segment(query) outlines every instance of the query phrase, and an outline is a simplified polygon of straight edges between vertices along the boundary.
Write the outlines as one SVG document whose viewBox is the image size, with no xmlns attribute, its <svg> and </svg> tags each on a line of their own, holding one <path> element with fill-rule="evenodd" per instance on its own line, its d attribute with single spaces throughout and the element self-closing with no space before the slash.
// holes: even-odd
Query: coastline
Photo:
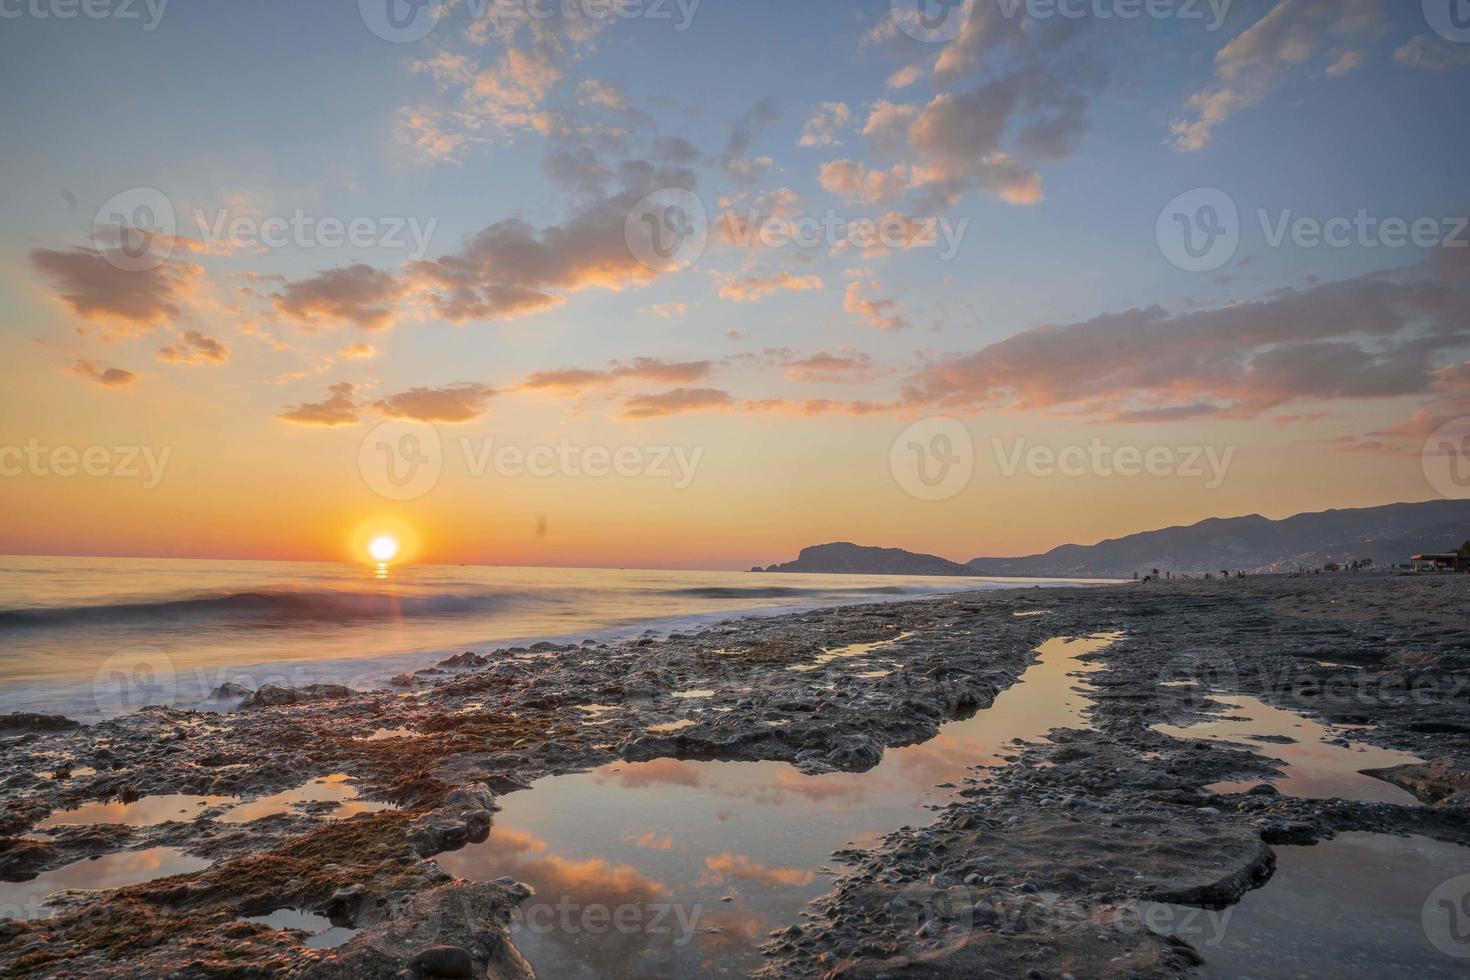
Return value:
<svg viewBox="0 0 1470 980">
<path fill-rule="evenodd" d="M 390 678 L 470 649 L 622 640 L 670 632 L 699 630 L 729 617 L 760 617 L 878 601 L 903 601 L 965 591 L 1059 585 L 1080 586 L 1108 583 L 1057 579 L 930 578 L 911 576 L 790 575 L 778 582 L 753 580 L 749 573 L 715 573 L 497 568 L 467 572 L 448 566 L 414 566 L 377 580 L 359 566 L 206 561 L 183 578 L 173 566 L 118 586 L 114 570 L 87 562 L 65 571 L 93 586 L 61 595 L 20 590 L 10 609 L 0 609 L 0 712 L 59 713 L 90 722 L 150 704 L 209 710 L 209 693 L 224 684 L 298 686 L 328 683 L 366 690 L 385 687 Z M 148 678 L 145 686 L 115 679 L 136 675 Z"/>
<path fill-rule="evenodd" d="M 784 763 L 799 778 L 874 770 L 887 752 L 932 741 L 949 721 L 982 713 L 1021 678 L 1049 639 L 1117 633 L 1113 645 L 1088 654 L 1089 723 L 1015 749 L 1002 767 L 958 787 L 929 826 L 889 828 L 883 841 L 844 853 L 831 892 L 812 908 L 817 923 L 773 937 L 765 949 L 766 976 L 863 975 L 922 968 L 930 975 L 965 975 L 977 968 L 1105 975 L 1126 951 L 1127 975 L 1181 976 L 1201 954 L 1184 938 L 1099 925 L 1098 911 L 1141 901 L 1225 905 L 1269 879 L 1276 846 L 1371 829 L 1470 844 L 1470 729 L 1461 724 L 1470 669 L 1470 635 L 1455 617 L 1470 599 L 1462 579 L 1273 579 L 976 592 L 725 620 L 688 633 L 466 654 L 407 679 L 404 691 L 264 690 L 232 714 L 154 708 L 82 729 L 46 718 L 4 718 L 0 878 L 43 873 L 98 855 L 170 846 L 214 866 L 110 893 L 63 896 L 50 919 L 0 924 L 0 967 L 63 976 L 163 975 L 190 962 L 251 962 L 291 976 L 393 976 L 429 947 L 458 946 L 485 976 L 527 976 L 509 933 L 513 909 L 531 897 L 515 881 L 457 881 L 431 858 L 485 840 L 503 799 L 546 777 L 659 760 Z M 1420 802 L 1394 803 L 1210 791 L 1210 784 L 1280 776 L 1268 743 L 1255 746 L 1174 737 L 1157 730 L 1219 717 L 1218 695 L 1240 694 L 1350 728 L 1353 740 L 1430 761 L 1385 775 Z M 392 805 L 337 821 L 325 805 L 294 808 L 249 823 L 226 822 L 223 802 L 183 822 L 58 826 L 37 838 L 35 825 L 65 806 L 181 793 L 230 800 L 289 791 L 304 780 L 348 775 L 363 799 Z M 357 935 L 335 950 L 312 950 L 293 935 L 239 920 L 287 905 L 349 920 Z M 877 646 L 893 669 L 876 676 L 826 652 Z M 1026 916 L 1047 895 L 1042 943 Z M 1078 834 L 1123 855 L 1100 863 Z M 411 731 L 412 737 L 368 740 L 382 730 Z"/>
</svg>

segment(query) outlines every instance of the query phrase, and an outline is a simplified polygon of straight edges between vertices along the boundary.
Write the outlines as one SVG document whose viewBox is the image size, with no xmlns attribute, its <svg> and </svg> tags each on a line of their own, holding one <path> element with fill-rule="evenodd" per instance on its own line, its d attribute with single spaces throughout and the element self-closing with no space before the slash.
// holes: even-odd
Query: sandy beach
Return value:
<svg viewBox="0 0 1470 980">
<path fill-rule="evenodd" d="M 263 688 L 223 713 L 153 708 L 88 727 L 46 715 L 4 717 L 0 865 L 8 921 L 0 925 L 0 965 L 9 976 L 402 976 L 527 976 L 538 959 L 545 975 L 666 975 L 677 970 L 764 976 L 1185 975 L 1217 953 L 1195 918 L 1270 889 L 1277 851 L 1355 834 L 1470 844 L 1470 726 L 1463 721 L 1470 678 L 1469 579 L 1342 576 L 999 591 L 724 622 L 698 632 L 603 643 L 472 652 L 395 680 L 391 690 Z M 726 801 L 709 822 L 668 829 L 662 794 L 695 789 Z M 680 855 L 693 848 L 700 876 L 656 875 L 627 854 Z M 773 862 L 759 848 L 803 834 L 815 839 Z M 586 911 L 599 905 L 627 918 L 598 932 Z M 783 807 L 786 797 L 839 801 L 828 811 Z M 606 826 L 621 827 L 624 851 L 597 844 Z M 561 857 L 578 840 L 605 855 Z M 817 845 L 836 852 L 808 866 L 799 862 Z M 741 826 L 750 799 L 761 822 Z M 812 830 L 830 818 L 834 841 Z"/>
</svg>

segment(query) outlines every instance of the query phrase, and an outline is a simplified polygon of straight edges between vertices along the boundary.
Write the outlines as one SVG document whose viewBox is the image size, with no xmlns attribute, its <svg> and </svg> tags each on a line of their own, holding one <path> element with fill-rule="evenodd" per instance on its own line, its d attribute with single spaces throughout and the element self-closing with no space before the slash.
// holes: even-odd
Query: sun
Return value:
<svg viewBox="0 0 1470 980">
<path fill-rule="evenodd" d="M 400 546 L 397 539 L 389 535 L 380 535 L 369 541 L 368 550 L 373 560 L 383 564 L 392 561 L 400 553 Z"/>
</svg>

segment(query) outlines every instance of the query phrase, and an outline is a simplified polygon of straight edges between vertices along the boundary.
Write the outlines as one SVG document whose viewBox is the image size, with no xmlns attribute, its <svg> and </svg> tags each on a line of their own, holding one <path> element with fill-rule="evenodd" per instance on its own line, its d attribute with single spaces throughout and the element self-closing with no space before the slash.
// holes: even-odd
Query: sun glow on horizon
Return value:
<svg viewBox="0 0 1470 980">
<path fill-rule="evenodd" d="M 400 552 L 400 546 L 397 539 L 389 535 L 380 535 L 369 541 L 368 550 L 373 560 L 381 564 L 386 564 L 396 558 Z"/>
</svg>

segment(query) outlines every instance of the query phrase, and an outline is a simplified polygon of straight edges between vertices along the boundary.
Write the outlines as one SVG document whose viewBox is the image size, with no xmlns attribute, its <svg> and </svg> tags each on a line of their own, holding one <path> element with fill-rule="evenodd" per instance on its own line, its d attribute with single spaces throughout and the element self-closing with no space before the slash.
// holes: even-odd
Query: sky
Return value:
<svg viewBox="0 0 1470 980">
<path fill-rule="evenodd" d="M 373 533 L 393 532 L 418 562 L 732 568 L 789 560 L 803 546 L 841 539 L 967 558 L 1024 554 L 1202 519 L 1470 496 L 1470 442 L 1470 103 L 1470 12 L 1463 0 L 807 0 L 387 0 L 173 4 L 156 0 L 0 0 L 0 69 L 7 83 L 0 188 L 0 553 L 358 560 Z"/>
</svg>

